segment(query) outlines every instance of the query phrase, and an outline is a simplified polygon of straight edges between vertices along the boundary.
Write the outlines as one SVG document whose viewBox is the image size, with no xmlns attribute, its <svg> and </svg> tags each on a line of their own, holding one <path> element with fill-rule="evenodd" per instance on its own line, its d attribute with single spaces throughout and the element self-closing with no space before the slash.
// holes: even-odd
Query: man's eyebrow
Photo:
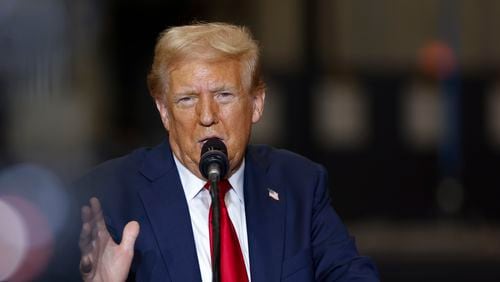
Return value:
<svg viewBox="0 0 500 282">
<path fill-rule="evenodd" d="M 233 91 L 233 93 L 236 89 L 236 87 L 225 85 L 221 85 L 219 86 L 215 86 L 217 87 L 210 88 L 210 92 L 216 93 L 214 92 L 229 91 Z"/>
<path fill-rule="evenodd" d="M 192 89 L 182 89 L 178 91 L 173 93 L 173 96 L 182 96 L 191 95 L 195 95 L 197 94 L 196 90 Z"/>
</svg>

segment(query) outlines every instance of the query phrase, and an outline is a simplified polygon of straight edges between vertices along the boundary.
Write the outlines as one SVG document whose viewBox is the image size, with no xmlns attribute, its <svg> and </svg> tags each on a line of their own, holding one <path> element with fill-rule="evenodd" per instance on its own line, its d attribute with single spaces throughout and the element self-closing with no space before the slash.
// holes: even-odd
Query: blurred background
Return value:
<svg viewBox="0 0 500 282">
<path fill-rule="evenodd" d="M 78 208 L 68 183 L 104 160 L 122 155 L 139 146 L 153 146 L 165 138 L 165 133 L 145 85 L 157 34 L 167 27 L 198 21 L 227 21 L 250 27 L 261 46 L 265 79 L 268 86 L 266 107 L 263 120 L 254 128 L 253 143 L 265 143 L 295 151 L 325 165 L 329 171 L 333 204 L 356 238 L 360 252 L 376 260 L 383 281 L 500 281 L 500 172 L 500 38 L 495 27 L 500 26 L 500 2 L 492 0 L 461 1 L 445 0 L 404 1 L 390 0 L 239 0 L 128 1 L 108 0 L 1 0 L 0 9 L 0 281 L 77 281 L 77 268 L 69 274 L 76 256 L 70 251 L 77 243 L 70 226 L 79 224 Z"/>
</svg>

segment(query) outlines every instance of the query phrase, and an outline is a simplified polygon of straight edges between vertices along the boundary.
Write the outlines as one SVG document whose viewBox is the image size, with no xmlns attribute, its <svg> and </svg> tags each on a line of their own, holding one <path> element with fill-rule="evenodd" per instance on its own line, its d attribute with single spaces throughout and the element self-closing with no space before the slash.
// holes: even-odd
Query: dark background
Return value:
<svg viewBox="0 0 500 282">
<path fill-rule="evenodd" d="M 44 1 L 30 6 L 28 1 L 6 1 L 0 9 L 1 50 L 4 57 L 0 66 L 0 163 L 5 169 L 29 161 L 50 170 L 66 184 L 97 163 L 122 155 L 139 146 L 153 146 L 166 136 L 146 87 L 146 78 L 158 34 L 167 27 L 198 21 L 226 21 L 248 26 L 261 44 L 265 79 L 269 87 L 264 121 L 256 127 L 253 142 L 270 144 L 297 152 L 325 166 L 329 170 L 333 204 L 356 238 L 361 253 L 372 256 L 379 267 L 383 281 L 500 281 L 500 205 L 496 204 L 499 198 L 500 124 L 500 41 L 493 28 L 500 25 L 500 5 L 493 1 L 355 1 L 343 0 L 215 1 L 195 0 L 173 1 Z M 50 267 L 33 276 L 40 281 L 65 280 L 64 272 Z M 65 256 L 64 251 L 54 247 L 53 261 Z M 54 231 L 54 240 L 66 237 L 63 229 Z M 71 198 L 72 191 L 67 187 L 62 193 Z"/>
</svg>

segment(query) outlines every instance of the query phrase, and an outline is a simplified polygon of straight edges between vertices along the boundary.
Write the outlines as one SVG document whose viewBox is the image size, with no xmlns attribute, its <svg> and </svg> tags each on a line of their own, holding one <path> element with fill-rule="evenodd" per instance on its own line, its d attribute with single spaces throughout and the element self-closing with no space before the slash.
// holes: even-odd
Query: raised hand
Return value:
<svg viewBox="0 0 500 282">
<path fill-rule="evenodd" d="M 79 246 L 81 251 L 80 270 L 83 281 L 104 282 L 118 282 L 125 281 L 128 275 L 134 252 L 134 244 L 139 232 L 139 226 L 138 222 L 134 221 L 129 222 L 124 228 L 122 236 L 122 240 L 120 244 L 116 244 L 111 237 L 106 227 L 100 203 L 98 199 L 94 197 L 90 199 L 90 206 L 83 206 L 81 211 L 82 221 L 82 229 L 80 235 Z"/>
</svg>

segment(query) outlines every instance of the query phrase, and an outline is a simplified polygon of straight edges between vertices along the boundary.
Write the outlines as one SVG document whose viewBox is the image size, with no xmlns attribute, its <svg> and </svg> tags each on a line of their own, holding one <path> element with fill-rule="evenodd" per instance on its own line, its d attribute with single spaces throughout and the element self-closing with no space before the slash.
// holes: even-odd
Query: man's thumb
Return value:
<svg viewBox="0 0 500 282">
<path fill-rule="evenodd" d="M 122 241 L 120 245 L 126 250 L 129 251 L 133 251 L 134 247 L 135 241 L 139 233 L 140 227 L 138 222 L 136 221 L 129 221 L 124 228 L 122 236 Z"/>
</svg>

